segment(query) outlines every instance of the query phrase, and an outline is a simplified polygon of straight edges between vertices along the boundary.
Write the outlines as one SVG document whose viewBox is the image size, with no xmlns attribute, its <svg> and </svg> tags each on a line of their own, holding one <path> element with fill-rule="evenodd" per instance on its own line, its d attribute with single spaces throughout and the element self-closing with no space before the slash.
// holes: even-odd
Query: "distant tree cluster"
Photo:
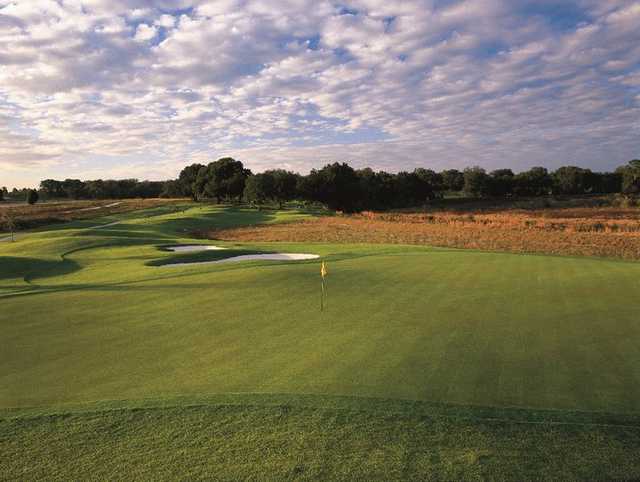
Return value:
<svg viewBox="0 0 640 482">
<path fill-rule="evenodd" d="M 575 195 L 591 193 L 601 193 L 599 194 L 626 192 L 623 187 L 627 167 L 623 167 L 612 173 L 600 173 L 574 166 L 566 166 L 551 172 L 542 167 L 535 167 L 529 170 L 515 174 L 509 169 L 501 169 L 488 173 L 480 167 L 473 167 L 465 169 L 463 173 L 463 191 L 470 196 L 479 197 L 536 196 L 555 194 Z"/>
<path fill-rule="evenodd" d="M 319 202 L 332 209 L 348 211 L 410 207 L 421 205 L 446 193 L 460 192 L 467 196 L 482 198 L 494 198 L 543 196 L 553 194 L 570 195 L 619 193 L 640 194 L 640 161 L 635 160 L 613 172 L 600 173 L 574 166 L 562 167 L 552 172 L 542 167 L 535 167 L 517 174 L 509 169 L 500 169 L 488 173 L 481 167 L 471 167 L 461 171 L 451 169 L 440 172 L 422 168 L 393 174 L 368 168 L 357 170 L 345 163 L 329 164 L 320 169 L 314 169 L 306 176 L 279 169 L 254 174 L 243 168 L 242 163 L 226 157 L 207 165 L 193 164 L 183 169 L 177 182 L 183 193 L 195 199 L 238 200 L 242 199 L 255 204 L 274 202 L 282 206 L 284 202 L 295 199 Z"/>
<path fill-rule="evenodd" d="M 35 204 L 39 199 L 39 191 L 34 189 L 27 188 L 21 189 L 14 188 L 10 191 L 4 186 L 0 188 L 0 201 L 9 201 L 13 202 L 24 201 L 30 204 Z"/>
<path fill-rule="evenodd" d="M 178 179 L 184 195 L 191 197 L 195 200 L 206 199 L 214 199 L 218 202 L 243 200 L 257 205 L 272 202 L 282 206 L 285 202 L 296 199 L 323 203 L 331 209 L 350 211 L 362 209 L 379 209 L 417 205 L 435 197 L 435 193 L 432 183 L 437 173 L 419 168 L 410 173 L 405 172 L 394 174 L 375 172 L 370 169 L 355 170 L 346 163 L 332 163 L 318 170 L 313 170 L 306 176 L 280 169 L 270 170 L 257 174 L 253 174 L 243 167 L 242 163 L 229 158 L 224 158 L 206 165 L 193 164 L 183 169 Z"/>
<path fill-rule="evenodd" d="M 574 166 L 565 166 L 551 172 L 542 167 L 535 167 L 515 174 L 511 169 L 500 169 L 489 172 L 480 167 L 470 167 L 463 170 L 450 169 L 438 172 L 420 167 L 410 172 L 389 173 L 366 168 L 357 170 L 345 163 L 332 163 L 303 175 L 280 169 L 276 169 L 254 174 L 235 159 L 227 157 L 207 164 L 191 164 L 181 171 L 178 179 L 160 182 L 142 181 L 135 179 L 82 181 L 77 179 L 55 180 L 51 179 L 43 180 L 38 191 L 28 189 L 8 191 L 6 187 L 0 190 L 0 199 L 21 200 L 34 203 L 41 199 L 107 199 L 173 197 L 189 197 L 195 200 L 214 200 L 218 202 L 239 202 L 243 200 L 256 205 L 275 203 L 281 206 L 286 202 L 294 199 L 321 203 L 332 209 L 348 212 L 369 209 L 377 210 L 417 206 L 450 193 L 461 193 L 466 196 L 481 198 L 501 198 L 531 196 L 623 193 L 640 196 L 640 160 L 634 160 L 612 172 L 597 172 Z"/>
<path fill-rule="evenodd" d="M 292 172 L 280 169 L 276 169 L 257 174 L 248 177 L 246 181 L 243 193 L 246 200 L 251 203 L 262 204 L 269 202 L 276 202 L 281 209 L 285 202 L 295 199 L 298 195 L 298 184 L 301 176 Z"/>
<path fill-rule="evenodd" d="M 47 199 L 110 199 L 137 198 L 156 198 L 161 196 L 165 190 L 167 182 L 157 181 L 139 181 L 135 179 L 109 180 L 96 180 L 82 181 L 78 179 L 68 179 L 61 181 L 51 179 L 47 179 L 40 182 L 40 193 Z"/>
<path fill-rule="evenodd" d="M 38 191 L 34 189 L 29 189 L 31 190 L 28 190 L 26 199 L 28 204 L 32 205 L 38 202 L 39 198 L 39 196 Z"/>
</svg>

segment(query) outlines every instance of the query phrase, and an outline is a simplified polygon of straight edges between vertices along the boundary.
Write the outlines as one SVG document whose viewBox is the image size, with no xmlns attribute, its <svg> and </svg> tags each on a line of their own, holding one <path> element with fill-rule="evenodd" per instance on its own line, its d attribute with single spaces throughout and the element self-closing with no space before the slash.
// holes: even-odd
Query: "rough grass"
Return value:
<svg viewBox="0 0 640 482">
<path fill-rule="evenodd" d="M 8 231 L 2 220 L 4 213 L 9 214 L 14 220 L 15 226 L 18 231 L 59 223 L 63 223 L 75 220 L 92 219 L 101 216 L 106 216 L 165 205 L 175 204 L 177 200 L 157 199 L 128 199 L 124 200 L 100 200 L 45 202 L 32 205 L 25 203 L 0 203 L 0 233 Z"/>
<path fill-rule="evenodd" d="M 249 227 L 226 230 L 215 230 L 208 233 L 209 238 L 228 241 L 283 242 L 301 242 L 411 244 L 511 252 L 607 257 L 640 260 L 640 210 L 633 208 L 609 208 L 587 208 L 536 210 L 513 210 L 501 212 L 477 212 L 437 211 L 418 213 L 379 213 L 367 212 L 355 215 L 328 216 L 310 219 L 295 224 Z"/>
<path fill-rule="evenodd" d="M 631 455 L 640 449 L 640 421 L 612 419 L 599 425 L 581 422 L 585 414 L 564 415 L 513 410 L 509 411 L 380 400 L 247 395 L 219 397 L 208 400 L 176 400 L 131 404 L 116 403 L 25 413 L 0 413 L 0 471 L 2 479 L 39 480 L 121 480 L 125 479 L 182 480 L 525 480 L 629 480 L 640 476 L 640 459 Z M 541 423 L 536 417 L 552 419 Z"/>
<path fill-rule="evenodd" d="M 292 222 L 310 218 L 304 211 L 249 211 L 241 208 L 186 205 L 178 209 L 169 205 L 134 213 L 68 223 L 0 245 L 0 455 L 0 473 L 9 479 L 173 479 L 177 478 L 332 479 L 633 479 L 640 476 L 637 463 L 640 386 L 639 264 L 621 261 L 492 253 L 397 245 L 309 243 L 222 243 L 230 249 L 318 253 L 329 263 L 328 311 L 319 312 L 319 262 L 265 262 L 162 268 L 147 264 L 186 256 L 161 250 L 161 246 L 192 242 L 189 232 L 262 223 Z M 242 393 L 235 398 L 193 400 L 208 394 Z M 331 396 L 347 396 L 358 402 L 336 403 Z M 287 394 L 273 402 L 271 393 Z"/>
</svg>

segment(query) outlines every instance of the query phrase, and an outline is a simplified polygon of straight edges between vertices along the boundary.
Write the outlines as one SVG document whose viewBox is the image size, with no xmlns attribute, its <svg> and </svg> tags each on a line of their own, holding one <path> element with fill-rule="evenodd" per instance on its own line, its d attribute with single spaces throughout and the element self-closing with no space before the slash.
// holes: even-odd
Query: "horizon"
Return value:
<svg viewBox="0 0 640 482">
<path fill-rule="evenodd" d="M 165 183 L 179 179 L 177 174 L 175 177 L 163 179 L 149 179 L 129 178 L 125 177 L 121 178 L 95 178 L 91 179 L 87 178 L 50 178 L 42 179 L 32 186 L 9 186 L 0 184 L 0 188 L 7 188 L 9 192 L 14 188 L 18 190 L 27 190 L 29 189 L 40 190 L 42 181 L 51 180 L 61 182 L 68 180 L 79 180 L 85 183 L 99 181 L 117 181 L 134 180 L 138 182 L 154 182 Z M 551 175 L 558 169 L 567 167 L 572 168 L 585 169 L 595 174 L 605 174 L 617 172 L 617 169 L 607 170 L 592 170 L 581 166 L 567 165 L 565 166 L 560 166 L 556 169 L 548 169 L 548 173 Z M 514 175 L 527 172 L 531 169 L 543 167 L 545 166 L 531 166 L 533 167 L 521 170 L 513 170 L 510 168 L 501 168 L 485 170 L 488 175 L 504 170 L 511 170 Z M 384 172 L 389 174 L 396 175 L 404 171 L 401 170 L 385 171 L 382 169 L 374 169 L 367 166 L 363 166 L 354 169 L 372 169 L 375 173 Z M 334 163 L 351 165 L 347 162 L 341 161 L 336 161 L 320 166 L 312 166 L 311 171 L 325 168 Z M 459 169 L 451 168 L 463 174 L 468 169 L 473 169 L 482 166 L 476 166 L 470 165 Z M 622 168 L 629 166 L 633 162 L 640 162 L 638 159 L 633 159 L 617 167 Z M 307 176 L 311 172 L 306 172 L 302 173 L 294 170 L 286 170 L 300 176 Z M 251 171 L 250 175 L 260 174 L 274 169 L 272 167 L 258 172 Z M 204 167 L 215 161 L 211 161 L 201 165 Z M 441 175 L 447 169 L 435 172 Z M 414 169 L 424 169 L 426 168 L 418 166 Z M 182 166 L 185 168 L 193 164 Z"/>
<path fill-rule="evenodd" d="M 305 0 L 270 1 L 132 0 L 35 0 L 27 2 L 0 0 L 0 145 L 1 187 L 35 187 L 46 178 L 166 180 L 176 178 L 183 166 L 231 156 L 256 173 L 276 167 L 303 173 L 335 161 L 392 172 L 422 167 L 439 171 L 477 165 L 489 170 L 508 168 L 517 173 L 539 165 L 551 170 L 570 165 L 608 172 L 640 156 L 640 3 L 629 0 L 522 1 L 476 0 L 310 2 Z"/>
</svg>

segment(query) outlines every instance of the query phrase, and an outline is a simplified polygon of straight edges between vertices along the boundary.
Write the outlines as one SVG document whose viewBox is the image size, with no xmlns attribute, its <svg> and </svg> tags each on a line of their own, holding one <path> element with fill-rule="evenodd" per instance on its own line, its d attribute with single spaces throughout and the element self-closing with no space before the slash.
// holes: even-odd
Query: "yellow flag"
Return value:
<svg viewBox="0 0 640 482">
<path fill-rule="evenodd" d="M 321 268 L 320 273 L 323 279 L 328 275 L 328 272 L 325 265 L 324 260 L 321 265 Z"/>
</svg>

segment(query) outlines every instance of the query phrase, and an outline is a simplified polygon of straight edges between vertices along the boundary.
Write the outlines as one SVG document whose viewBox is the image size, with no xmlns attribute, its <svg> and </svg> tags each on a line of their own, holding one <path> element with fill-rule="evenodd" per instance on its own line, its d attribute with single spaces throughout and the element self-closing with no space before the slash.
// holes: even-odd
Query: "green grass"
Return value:
<svg viewBox="0 0 640 482">
<path fill-rule="evenodd" d="M 161 250 L 162 245 L 204 242 L 188 238 L 192 230 L 299 219 L 308 214 L 295 211 L 273 212 L 184 204 L 98 220 L 77 222 L 30 234 L 15 243 L 0 243 L 0 454 L 0 472 L 11 478 L 97 478 L 194 478 L 214 474 L 221 478 L 456 478 L 639 478 L 640 468 L 631 456 L 640 449 L 640 322 L 640 264 L 596 259 L 500 254 L 409 246 L 292 244 L 224 245 L 234 251 L 318 253 L 328 262 L 328 310 L 319 312 L 319 262 L 261 262 L 164 268 L 151 265 L 217 255 L 213 252 L 182 255 Z M 119 224 L 94 230 L 90 228 L 120 219 Z M 238 394 L 231 404 L 224 394 Z"/>
<path fill-rule="evenodd" d="M 583 424 L 584 414 L 572 414 L 571 421 L 557 422 L 557 414 L 514 410 L 479 409 L 410 402 L 346 398 L 236 395 L 219 397 L 86 405 L 58 412 L 38 411 L 10 415 L 0 422 L 1 446 L 0 471 L 6 478 L 108 480 L 136 479 L 309 480 L 447 480 L 514 479 L 558 480 L 627 478 L 640 472 L 640 459 L 630 456 L 640 445 L 640 432 L 636 420 L 610 420 L 608 425 Z M 14 460 L 38 461 L 18 466 Z"/>
</svg>

